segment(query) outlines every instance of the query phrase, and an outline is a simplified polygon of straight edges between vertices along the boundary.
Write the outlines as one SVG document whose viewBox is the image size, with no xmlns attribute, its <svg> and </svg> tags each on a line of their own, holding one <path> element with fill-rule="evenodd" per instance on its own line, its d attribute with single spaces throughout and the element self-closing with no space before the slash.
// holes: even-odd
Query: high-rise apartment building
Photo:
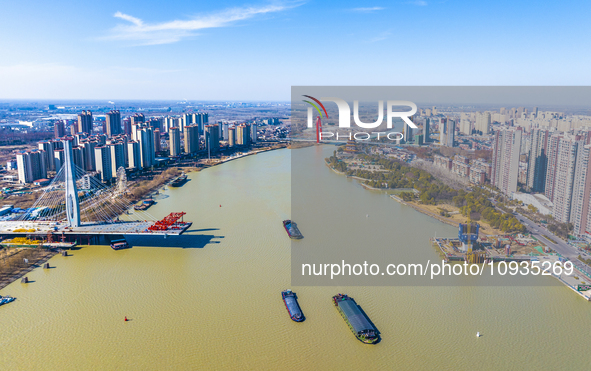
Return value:
<svg viewBox="0 0 591 371">
<path fill-rule="evenodd" d="M 443 146 L 447 143 L 446 139 L 447 125 L 447 119 L 445 118 L 440 118 L 439 123 L 439 144 Z"/>
<path fill-rule="evenodd" d="M 72 154 L 75 167 L 76 166 L 80 168 L 80 169 L 84 169 L 85 165 L 85 151 L 84 147 L 78 146 L 72 148 Z"/>
<path fill-rule="evenodd" d="M 142 168 L 147 168 L 155 165 L 155 156 L 154 135 L 152 127 L 142 127 L 137 133 L 138 141 L 140 145 L 140 149 L 141 159 Z"/>
<path fill-rule="evenodd" d="M 408 125 L 404 125 L 403 128 L 403 134 L 404 142 L 407 143 L 413 143 L 414 141 L 414 133 L 413 128 L 412 128 Z"/>
<path fill-rule="evenodd" d="M 250 140 L 252 144 L 256 143 L 258 134 L 257 131 L 257 126 L 256 122 L 253 122 L 251 125 L 251 129 Z M 404 125 L 407 126 L 409 125 Z M 221 127 L 220 128 L 221 130 Z"/>
<path fill-rule="evenodd" d="M 142 124 L 146 122 L 144 114 L 140 113 L 133 114 L 135 115 L 130 116 L 130 122 L 132 126 L 136 124 Z"/>
<path fill-rule="evenodd" d="M 116 135 L 121 134 L 122 130 L 121 123 L 121 115 L 119 110 L 112 110 L 106 114 L 106 119 L 105 123 L 106 129 L 106 134 L 109 138 Z"/>
<path fill-rule="evenodd" d="M 591 145 L 584 145 L 582 142 L 578 149 L 577 157 L 577 161 L 574 180 L 570 222 L 574 225 L 573 234 L 591 241 L 591 209 L 590 205 L 591 201 Z"/>
<path fill-rule="evenodd" d="M 96 171 L 100 173 L 101 178 L 102 182 L 110 182 L 113 178 L 112 174 L 113 174 L 112 168 L 111 149 L 107 146 L 99 146 L 95 148 L 95 155 Z"/>
<path fill-rule="evenodd" d="M 212 125 L 205 125 L 204 130 L 205 128 L 205 140 L 206 148 L 209 154 L 216 154 L 219 150 L 219 126 L 216 124 Z"/>
<path fill-rule="evenodd" d="M 491 113 L 489 112 L 482 112 L 484 113 L 477 112 L 475 118 L 475 130 L 481 132 L 482 134 L 486 134 L 490 133 L 491 119 Z"/>
<path fill-rule="evenodd" d="M 509 128 L 505 127 L 495 132 L 493 140 L 493 151 L 492 156 L 493 162 L 491 180 L 493 185 L 500 189 L 504 193 L 508 195 L 517 191 L 517 185 L 519 170 L 519 158 L 521 147 L 522 128 Z"/>
<path fill-rule="evenodd" d="M 470 135 L 471 133 L 471 122 L 470 120 L 466 118 L 462 118 L 460 121 L 459 128 L 459 132 L 464 135 Z"/>
<path fill-rule="evenodd" d="M 229 127 L 228 130 L 228 146 L 230 147 L 234 147 L 236 144 L 236 128 L 234 127 Z"/>
<path fill-rule="evenodd" d="M 176 127 L 170 127 L 169 130 L 169 155 L 172 157 L 179 156 L 181 153 L 181 151 L 180 128 Z"/>
<path fill-rule="evenodd" d="M 39 150 L 44 150 L 43 154 L 44 166 L 45 166 L 47 171 L 55 171 L 55 164 L 53 160 L 54 156 L 54 151 L 53 142 L 51 141 L 43 141 L 38 143 L 38 146 Z M 59 171 L 59 169 L 56 170 Z"/>
<path fill-rule="evenodd" d="M 161 144 L 161 138 L 160 129 L 158 128 L 154 128 L 153 132 L 154 134 L 154 149 L 156 153 L 160 153 L 162 151 Z"/>
<path fill-rule="evenodd" d="M 82 133 L 86 133 L 90 135 L 92 135 L 93 127 L 93 117 L 91 111 L 87 110 L 89 111 L 83 111 L 79 114 L 78 115 L 78 132 Z"/>
<path fill-rule="evenodd" d="M 95 152 L 95 148 L 101 145 L 95 140 L 86 139 L 79 144 L 84 148 L 85 154 L 85 171 L 95 171 L 96 169 Z"/>
<path fill-rule="evenodd" d="M 199 149 L 199 133 L 197 125 L 186 125 L 183 130 L 184 134 L 184 151 L 188 154 L 192 154 L 196 153 Z"/>
<path fill-rule="evenodd" d="M 112 178 L 117 178 L 117 170 L 121 167 L 125 167 L 126 158 L 125 157 L 125 144 L 122 142 L 115 142 L 117 143 L 112 143 L 108 145 L 111 152 L 111 162 Z"/>
<path fill-rule="evenodd" d="M 127 156 L 128 154 L 127 163 L 129 168 L 136 169 L 141 169 L 141 159 L 140 146 L 139 142 L 135 141 L 132 140 L 127 143 Z"/>
<path fill-rule="evenodd" d="M 32 150 L 17 153 L 16 157 L 17 159 L 17 166 L 19 182 L 23 184 L 35 182 L 35 180 L 47 178 L 47 173 L 45 165 L 45 154 L 43 150 Z"/>
<path fill-rule="evenodd" d="M 204 126 L 208 124 L 208 113 L 193 113 L 192 116 L 192 122 L 198 126 L 199 128 L 199 133 L 201 136 L 204 132 Z"/>
<path fill-rule="evenodd" d="M 424 143 L 429 143 L 430 141 L 430 124 L 431 120 L 430 118 L 426 118 L 424 123 L 423 125 L 423 129 Z"/>
<path fill-rule="evenodd" d="M 129 136 L 131 137 L 132 133 L 131 118 L 127 118 L 123 120 L 124 133 Z"/>
<path fill-rule="evenodd" d="M 531 133 L 531 144 L 528 157 L 529 162 L 528 166 L 527 183 L 527 188 L 533 192 L 544 192 L 545 190 L 548 156 L 548 144 L 549 134 L 548 130 L 533 129 Z"/>
<path fill-rule="evenodd" d="M 236 127 L 236 145 L 245 146 L 251 145 L 250 144 L 250 125 L 246 124 L 241 124 L 237 126 Z"/>
<path fill-rule="evenodd" d="M 63 120 L 59 120 L 54 123 L 54 137 L 56 138 L 60 138 L 64 136 L 65 136 L 65 124 Z"/>
<path fill-rule="evenodd" d="M 560 137 L 558 141 L 556 156 L 548 160 L 550 165 L 554 169 L 553 192 L 553 197 L 551 200 L 554 205 L 552 215 L 556 220 L 567 224 L 571 218 L 571 210 L 574 187 L 578 147 L 583 144 L 579 137 L 568 134 Z"/>
<path fill-rule="evenodd" d="M 455 139 L 455 121 L 453 120 L 447 119 L 446 132 L 446 141 L 445 145 L 448 147 L 454 147 Z M 405 125 L 406 128 L 409 125 Z"/>
<path fill-rule="evenodd" d="M 65 153 L 64 148 L 54 149 L 54 157 L 53 159 L 55 168 L 57 169 L 61 169 L 64 164 L 65 160 Z"/>
<path fill-rule="evenodd" d="M 562 134 L 558 134 L 551 135 L 548 140 L 547 153 L 548 151 L 547 170 L 545 182 L 545 193 L 546 197 L 552 201 L 554 197 L 554 189 L 556 176 L 557 164 L 556 160 L 558 155 L 558 147 L 559 143 L 562 138 Z"/>
</svg>

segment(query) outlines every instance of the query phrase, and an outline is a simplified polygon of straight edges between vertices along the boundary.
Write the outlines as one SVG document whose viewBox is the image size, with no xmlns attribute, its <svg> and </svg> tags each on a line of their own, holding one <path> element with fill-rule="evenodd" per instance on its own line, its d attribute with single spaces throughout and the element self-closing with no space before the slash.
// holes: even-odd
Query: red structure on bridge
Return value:
<svg viewBox="0 0 591 371">
<path fill-rule="evenodd" d="M 182 218 L 187 213 L 183 212 L 174 212 L 162 219 L 163 220 L 158 221 L 148 228 L 148 230 L 153 231 L 179 230 L 185 228 L 187 223 L 183 222 Z M 181 221 L 179 222 L 179 218 Z"/>
<path fill-rule="evenodd" d="M 317 117 L 316 126 L 316 137 L 317 143 L 320 143 L 321 136 L 322 130 L 322 125 L 320 116 Z"/>
</svg>

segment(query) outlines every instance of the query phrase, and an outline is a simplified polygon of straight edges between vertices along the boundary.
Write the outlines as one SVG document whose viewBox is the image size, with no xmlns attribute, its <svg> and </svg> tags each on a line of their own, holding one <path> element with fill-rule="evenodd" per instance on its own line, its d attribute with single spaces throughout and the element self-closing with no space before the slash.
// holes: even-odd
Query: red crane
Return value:
<svg viewBox="0 0 591 371">
<path fill-rule="evenodd" d="M 164 231 L 170 229 L 168 228 L 174 229 L 178 229 L 178 226 L 174 226 L 176 225 L 178 220 L 182 218 L 186 213 L 184 212 L 174 212 L 162 219 L 163 220 L 158 221 L 148 228 L 148 230 L 153 231 Z"/>
<path fill-rule="evenodd" d="M 316 137 L 317 143 L 321 143 L 320 142 L 322 130 L 321 124 L 322 125 L 320 116 L 317 116 L 316 125 Z"/>
</svg>

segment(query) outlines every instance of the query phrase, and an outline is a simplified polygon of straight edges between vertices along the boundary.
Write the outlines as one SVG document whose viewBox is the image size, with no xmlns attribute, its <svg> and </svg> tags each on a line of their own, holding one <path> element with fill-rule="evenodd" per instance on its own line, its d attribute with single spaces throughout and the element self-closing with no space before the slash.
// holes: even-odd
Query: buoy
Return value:
<svg viewBox="0 0 591 371">
<path fill-rule="evenodd" d="M 124 321 L 128 321 L 127 317 L 125 315 L 125 317 Z"/>
<path fill-rule="evenodd" d="M 220 204 L 219 207 L 222 207 Z"/>
</svg>

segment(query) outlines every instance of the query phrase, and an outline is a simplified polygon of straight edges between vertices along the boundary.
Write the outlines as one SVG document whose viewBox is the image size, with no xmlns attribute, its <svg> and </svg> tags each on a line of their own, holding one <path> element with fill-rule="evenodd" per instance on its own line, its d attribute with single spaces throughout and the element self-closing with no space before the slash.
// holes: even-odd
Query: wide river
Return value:
<svg viewBox="0 0 591 371">
<path fill-rule="evenodd" d="M 189 175 L 190 181 L 180 188 L 164 190 L 149 213 L 160 218 L 172 211 L 187 211 L 186 219 L 195 222 L 187 234 L 176 238 L 130 239 L 134 248 L 115 252 L 107 246 L 83 246 L 68 257 L 56 256 L 49 261 L 53 269 L 29 272 L 30 284 L 15 282 L 0 291 L 0 295 L 17 296 L 16 302 L 0 307 L 0 364 L 2 370 L 199 370 L 211 369 L 262 370 L 366 370 L 370 369 L 431 370 L 521 370 L 590 369 L 589 332 L 591 328 L 591 305 L 564 286 L 444 287 L 294 287 L 307 320 L 301 324 L 290 321 L 279 292 L 290 287 L 290 241 L 280 223 L 290 216 L 290 150 L 282 149 L 243 158 Z M 329 172 L 336 182 L 351 182 L 358 193 L 371 198 L 369 214 L 385 207 L 393 214 L 406 215 L 391 227 L 418 237 L 414 249 L 423 249 L 427 257 L 438 256 L 427 240 L 433 235 L 454 237 L 456 229 L 427 217 L 376 192 L 368 192 L 356 183 L 332 172 L 321 161 L 335 148 L 327 146 L 292 150 L 315 152 L 317 171 Z M 357 341 L 329 300 L 336 292 L 346 292 L 357 300 L 382 333 L 382 341 L 373 347 Z M 475 338 L 478 330 L 484 336 Z"/>
</svg>

